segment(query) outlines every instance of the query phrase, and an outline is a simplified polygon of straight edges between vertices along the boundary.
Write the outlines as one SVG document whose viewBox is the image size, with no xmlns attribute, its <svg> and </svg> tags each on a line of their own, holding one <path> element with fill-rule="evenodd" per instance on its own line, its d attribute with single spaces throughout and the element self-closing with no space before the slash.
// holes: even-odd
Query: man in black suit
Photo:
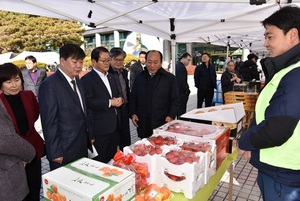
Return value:
<svg viewBox="0 0 300 201">
<path fill-rule="evenodd" d="M 175 73 L 179 90 L 180 101 L 180 105 L 177 117 L 179 117 L 183 114 L 186 113 L 186 109 L 189 96 L 190 92 L 188 83 L 187 78 L 187 71 L 186 66 L 190 63 L 191 59 L 191 55 L 190 54 L 186 52 L 181 55 L 180 60 L 176 65 L 176 73 Z"/>
<path fill-rule="evenodd" d="M 145 51 L 141 51 L 139 54 L 139 58 L 138 62 L 135 63 L 131 65 L 130 70 L 130 89 L 132 89 L 134 81 L 136 76 L 139 72 L 143 71 L 146 66 L 146 53 Z"/>
<path fill-rule="evenodd" d="M 114 156 L 117 150 L 118 137 L 119 135 L 118 133 L 120 125 L 120 114 L 119 107 L 124 103 L 123 99 L 120 95 L 116 84 L 113 75 L 108 72 L 110 65 L 110 58 L 108 50 L 104 47 L 97 47 L 92 51 L 91 56 L 93 68 L 92 70 L 81 78 L 83 82 L 85 88 L 86 94 L 87 105 L 89 112 L 89 118 L 91 121 L 91 129 L 95 148 L 99 154 L 94 159 L 105 163 L 109 162 Z"/>
<path fill-rule="evenodd" d="M 124 66 L 124 60 L 126 56 L 126 52 L 124 52 L 121 48 L 115 47 L 110 50 L 110 52 L 111 64 L 108 72 L 112 74 L 114 77 L 120 94 L 124 101 L 123 105 L 120 108 L 121 124 L 119 132 L 119 141 L 118 146 L 119 144 L 119 149 L 122 150 L 125 146 L 129 146 L 131 143 L 130 129 L 129 122 L 129 106 L 128 102 L 130 91 L 129 87 L 128 72 Z"/>
<path fill-rule="evenodd" d="M 146 55 L 146 61 L 147 65 L 146 69 L 141 72 L 137 76 L 130 95 L 129 108 L 130 106 L 130 115 L 133 123 L 137 128 L 138 136 L 141 138 L 145 138 L 151 136 L 153 133 L 153 129 L 158 127 L 175 119 L 178 112 L 179 104 L 179 93 L 178 86 L 176 81 L 176 77 L 162 68 L 162 63 L 163 57 L 161 52 L 156 50 L 149 50 Z"/>
<path fill-rule="evenodd" d="M 23 85 L 23 89 L 26 90 L 30 90 L 34 93 L 36 97 L 38 97 L 38 93 L 39 87 L 43 80 L 45 80 L 47 76 L 46 74 L 46 70 L 45 69 L 41 69 L 37 67 L 37 61 L 35 57 L 31 55 L 25 58 L 25 62 L 26 68 L 22 69 L 22 74 L 24 82 Z"/>
<path fill-rule="evenodd" d="M 87 157 L 87 150 L 90 144 L 91 145 L 88 134 L 88 123 L 86 113 L 87 112 L 84 94 L 84 90 L 78 77 L 79 74 L 82 70 L 85 53 L 79 46 L 72 44 L 67 44 L 59 49 L 60 59 L 60 65 L 58 69 L 55 73 L 44 80 L 39 89 L 39 102 L 42 126 L 50 168 L 52 170 L 74 161 L 82 157 Z"/>
</svg>

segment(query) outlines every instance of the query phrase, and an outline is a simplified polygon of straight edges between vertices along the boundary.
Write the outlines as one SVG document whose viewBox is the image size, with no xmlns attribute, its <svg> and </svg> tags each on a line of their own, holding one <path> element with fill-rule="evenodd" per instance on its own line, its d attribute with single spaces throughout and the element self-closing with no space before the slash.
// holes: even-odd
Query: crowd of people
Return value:
<svg viewBox="0 0 300 201">
<path fill-rule="evenodd" d="M 181 116 L 185 112 L 190 93 L 186 66 L 190 64 L 192 56 L 186 52 L 182 54 L 176 66 L 175 76 L 162 67 L 163 54 L 158 50 L 140 51 L 139 61 L 131 66 L 130 72 L 124 68 L 125 51 L 118 47 L 114 47 L 109 51 L 105 46 L 97 47 L 91 51 L 92 70 L 80 78 L 78 74 L 82 71 L 85 53 L 78 45 L 66 44 L 59 49 L 60 65 L 52 76 L 46 77 L 46 71 L 38 68 L 36 59 L 32 56 L 25 57 L 26 69 L 21 70 L 11 62 L 0 65 L 0 128 L 0 200 L 39 200 L 41 181 L 41 158 L 47 156 L 51 171 L 83 157 L 88 157 L 88 149 L 92 151 L 94 146 L 97 154 L 93 159 L 107 164 L 113 157 L 118 149 L 122 149 L 132 143 L 129 126 L 130 120 L 136 128 L 139 138 L 151 137 L 154 129 Z M 262 22 L 265 29 L 266 40 L 264 44 L 269 51 L 271 57 L 263 60 L 263 69 L 266 74 L 266 85 L 258 98 L 255 117 L 250 127 L 239 139 L 239 154 L 258 169 L 258 183 L 264 200 L 299 200 L 300 194 L 300 164 L 298 159 L 300 151 L 296 143 L 299 139 L 300 97 L 295 90 L 300 83 L 298 78 L 300 58 L 299 54 L 300 8 L 288 6 L 280 9 Z M 208 53 L 202 53 L 200 65 L 196 66 L 194 73 L 194 80 L 197 91 L 197 108 L 212 106 L 217 75 Z M 230 59 L 226 64 L 226 68 L 222 74 L 221 81 L 223 93 L 233 90 L 234 84 L 246 81 L 260 80 L 256 64 L 258 57 L 252 52 L 244 63 L 238 58 L 236 62 Z M 40 115 L 44 139 L 37 132 L 34 125 Z"/>
</svg>

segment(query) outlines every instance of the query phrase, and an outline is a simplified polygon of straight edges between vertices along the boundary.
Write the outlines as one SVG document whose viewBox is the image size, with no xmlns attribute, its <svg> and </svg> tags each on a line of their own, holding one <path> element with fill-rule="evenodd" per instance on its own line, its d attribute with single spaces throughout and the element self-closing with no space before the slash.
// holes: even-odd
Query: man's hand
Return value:
<svg viewBox="0 0 300 201">
<path fill-rule="evenodd" d="M 241 157 L 246 160 L 250 160 L 251 158 L 251 151 L 242 150 L 238 148 L 238 152 Z"/>
<path fill-rule="evenodd" d="M 135 114 L 133 114 L 131 120 L 132 118 L 132 121 L 135 127 L 138 127 L 138 122 L 139 120 L 137 115 Z"/>
<path fill-rule="evenodd" d="M 124 102 L 122 97 L 117 97 L 119 98 L 112 98 L 111 101 L 111 106 L 118 107 L 120 107 L 123 103 Z"/>
<path fill-rule="evenodd" d="M 168 124 L 170 122 L 174 120 L 170 117 L 168 115 L 165 120 Z"/>
<path fill-rule="evenodd" d="M 63 157 L 60 157 L 55 159 L 52 161 L 59 164 L 62 164 L 63 160 Z"/>
</svg>

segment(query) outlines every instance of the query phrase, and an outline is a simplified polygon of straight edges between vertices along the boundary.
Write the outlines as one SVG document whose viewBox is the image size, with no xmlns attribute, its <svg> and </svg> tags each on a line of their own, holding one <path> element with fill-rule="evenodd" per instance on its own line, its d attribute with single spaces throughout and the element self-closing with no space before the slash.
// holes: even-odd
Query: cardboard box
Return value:
<svg viewBox="0 0 300 201">
<path fill-rule="evenodd" d="M 229 153 L 231 153 L 237 149 L 237 138 L 233 138 L 231 137 L 229 141 Z"/>
<path fill-rule="evenodd" d="M 189 181 L 185 179 L 184 180 L 176 181 L 172 179 L 165 174 L 160 174 L 154 173 L 155 175 L 152 181 L 159 186 L 165 186 L 171 190 L 171 191 L 179 193 L 183 193 L 186 198 L 191 199 L 194 197 L 198 190 L 202 188 L 205 184 L 204 182 L 205 180 L 205 174 L 206 173 L 202 172 L 196 181 Z"/>
<path fill-rule="evenodd" d="M 205 171 L 207 163 L 206 161 L 208 153 L 197 152 L 195 153 L 184 150 L 171 148 L 173 149 L 165 150 L 163 151 L 166 152 L 158 157 L 158 167 L 156 171 L 162 174 L 164 171 L 170 174 L 181 177 L 185 177 L 185 180 L 190 181 L 194 181 L 198 179 L 199 175 Z M 184 162 L 183 164 L 174 164 L 168 161 L 169 160 L 165 157 L 165 153 L 173 150 L 178 150 L 178 153 L 183 152 L 191 153 L 196 155 L 196 156 L 199 160 L 199 162 L 195 162 L 191 163 Z"/>
<path fill-rule="evenodd" d="M 145 139 L 143 139 L 130 146 L 124 147 L 124 154 L 133 154 L 136 162 L 143 163 L 147 164 L 149 171 L 152 172 L 162 173 L 161 171 L 167 170 L 171 173 L 175 175 L 180 176 L 184 175 L 187 180 L 191 181 L 196 180 L 199 174 L 207 169 L 211 169 L 211 171 L 209 172 L 216 171 L 216 145 L 214 140 L 203 140 L 205 139 L 198 140 L 198 143 L 202 142 L 206 143 L 210 146 L 210 150 L 206 152 L 200 152 L 193 151 L 199 160 L 199 162 L 190 164 L 186 163 L 180 165 L 176 165 L 169 162 L 165 157 L 166 153 L 172 150 L 176 150 L 181 151 L 181 150 L 189 152 L 190 150 L 182 149 L 181 146 L 185 143 L 197 143 L 193 141 L 185 141 L 181 139 L 177 138 L 178 140 L 178 144 L 166 145 L 161 146 L 161 154 L 153 154 L 155 155 L 146 154 L 143 156 L 136 155 L 133 151 L 134 146 L 143 144 L 147 145 L 150 143 Z"/>
<path fill-rule="evenodd" d="M 112 198 L 120 200 L 132 200 L 135 196 L 135 175 L 133 172 L 103 163 L 87 158 L 82 158 L 65 166 L 47 173 L 42 176 L 42 180 L 44 196 L 44 201 L 51 201 L 56 199 L 53 197 L 60 198 L 56 200 L 79 201 L 98 201 L 113 200 Z"/>
<path fill-rule="evenodd" d="M 153 155 L 147 154 L 143 156 L 136 155 L 132 150 L 131 148 L 135 146 L 133 145 L 142 144 L 146 142 L 141 140 L 140 140 L 135 143 L 135 144 L 128 146 L 124 147 L 123 151 L 125 155 L 128 154 L 133 154 L 136 162 L 143 163 L 147 164 L 149 172 L 150 171 L 157 171 L 157 159 L 158 155 L 156 154 Z"/>
<path fill-rule="evenodd" d="M 227 147 L 226 151 L 229 152 L 228 144 L 229 142 L 230 131 L 228 128 L 221 126 L 217 126 L 211 125 L 192 122 L 180 120 L 174 120 L 174 121 L 167 123 L 160 127 L 156 129 L 154 129 L 154 135 L 166 135 L 171 136 L 182 139 L 196 142 L 199 141 L 203 141 L 203 139 L 211 140 L 215 140 L 216 142 L 217 150 L 217 156 L 222 148 Z"/>
<path fill-rule="evenodd" d="M 216 166 L 217 164 L 217 169 L 218 169 L 224 160 L 228 155 L 228 154 L 225 150 L 224 148 L 217 156 L 217 162 Z"/>
<path fill-rule="evenodd" d="M 241 129 L 242 131 L 242 119 L 245 115 L 244 104 L 241 102 L 237 103 L 229 104 L 217 106 L 212 107 L 200 108 L 192 110 L 182 115 L 180 118 L 184 120 L 195 122 L 203 121 L 209 123 L 218 122 L 225 123 L 224 127 L 228 124 L 236 124 L 235 128 L 231 129 L 232 130 L 231 135 L 233 138 Z"/>
<path fill-rule="evenodd" d="M 158 135 L 169 136 L 179 138 L 185 140 L 191 140 L 189 141 L 197 140 L 201 141 L 203 138 L 208 139 L 213 139 L 220 135 L 229 129 L 222 126 L 217 126 L 211 125 L 192 122 L 181 120 L 174 120 L 161 126 L 153 130 L 153 135 Z"/>
</svg>

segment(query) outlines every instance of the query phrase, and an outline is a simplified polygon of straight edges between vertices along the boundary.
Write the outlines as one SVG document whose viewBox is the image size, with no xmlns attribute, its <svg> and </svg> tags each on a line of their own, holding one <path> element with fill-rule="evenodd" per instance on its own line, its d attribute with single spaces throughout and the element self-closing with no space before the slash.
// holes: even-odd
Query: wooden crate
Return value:
<svg viewBox="0 0 300 201">
<path fill-rule="evenodd" d="M 252 93 L 236 92 L 230 91 L 232 92 L 227 92 L 224 94 L 225 100 L 225 104 L 237 103 L 238 102 L 243 102 L 245 111 L 254 111 L 255 109 L 255 105 L 258 97 L 258 93 Z"/>
<path fill-rule="evenodd" d="M 248 128 L 251 122 L 254 117 L 255 107 L 258 96 L 258 93 L 246 93 L 242 92 L 230 91 L 231 92 L 227 92 L 224 94 L 225 100 L 225 104 L 237 103 L 238 102 L 243 102 L 244 107 L 245 111 L 245 116 L 243 120 L 243 126 L 244 128 Z"/>
</svg>

